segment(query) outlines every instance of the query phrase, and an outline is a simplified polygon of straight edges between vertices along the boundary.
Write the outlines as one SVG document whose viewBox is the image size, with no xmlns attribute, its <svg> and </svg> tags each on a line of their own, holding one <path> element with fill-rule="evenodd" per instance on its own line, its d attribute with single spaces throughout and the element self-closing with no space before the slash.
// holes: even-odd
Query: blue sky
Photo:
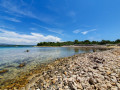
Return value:
<svg viewBox="0 0 120 90">
<path fill-rule="evenodd" d="M 0 0 L 0 43 L 19 44 L 37 44 L 38 42 L 49 41 L 55 41 L 53 42 L 60 41 L 72 41 L 76 39 L 80 40 L 95 40 L 99 41 L 103 39 L 108 40 L 115 40 L 119 38 L 120 34 L 120 0 L 69 0 Z"/>
</svg>

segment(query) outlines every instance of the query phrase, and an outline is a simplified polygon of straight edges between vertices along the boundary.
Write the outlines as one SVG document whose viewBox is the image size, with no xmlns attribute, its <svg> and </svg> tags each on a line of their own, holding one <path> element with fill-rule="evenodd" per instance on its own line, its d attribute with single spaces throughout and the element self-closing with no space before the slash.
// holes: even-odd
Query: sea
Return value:
<svg viewBox="0 0 120 90">
<path fill-rule="evenodd" d="M 0 73 L 0 85 L 4 83 L 2 82 L 6 82 L 4 81 L 15 79 L 17 76 L 23 74 L 21 73 L 26 73 L 33 69 L 37 68 L 38 65 L 39 67 L 39 65 L 48 63 L 52 62 L 57 59 L 60 58 L 66 57 L 82 53 L 94 52 L 92 51 L 94 50 L 90 49 L 77 48 L 67 47 L 42 47 L 26 46 L 0 46 L 0 71 L 4 70 L 8 70 L 8 71 L 4 73 Z M 24 67 L 19 67 L 20 64 L 24 64 Z"/>
</svg>

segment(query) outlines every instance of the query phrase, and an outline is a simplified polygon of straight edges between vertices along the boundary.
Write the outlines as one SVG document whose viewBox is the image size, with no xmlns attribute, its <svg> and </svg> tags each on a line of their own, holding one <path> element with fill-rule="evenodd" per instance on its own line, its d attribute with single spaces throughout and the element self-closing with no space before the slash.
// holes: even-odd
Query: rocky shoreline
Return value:
<svg viewBox="0 0 120 90">
<path fill-rule="evenodd" d="M 111 49 L 113 50 L 109 50 L 101 52 L 88 53 L 76 55 L 58 60 L 46 66 L 41 72 L 42 73 L 36 74 L 34 75 L 29 78 L 29 80 L 28 84 L 24 87 L 20 89 L 25 90 L 120 90 L 120 49 Z"/>
</svg>

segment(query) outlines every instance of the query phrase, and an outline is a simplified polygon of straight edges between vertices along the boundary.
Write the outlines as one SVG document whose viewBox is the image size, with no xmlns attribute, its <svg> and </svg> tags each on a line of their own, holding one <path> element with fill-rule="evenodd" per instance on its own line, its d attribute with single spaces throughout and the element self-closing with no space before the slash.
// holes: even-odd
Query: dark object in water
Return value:
<svg viewBox="0 0 120 90">
<path fill-rule="evenodd" d="M 25 63 L 21 63 L 18 67 L 20 67 L 20 68 L 25 66 Z"/>
<path fill-rule="evenodd" d="M 93 52 L 96 52 L 96 49 L 93 49 Z"/>
<path fill-rule="evenodd" d="M 24 51 L 27 52 L 29 52 L 29 50 Z"/>
<path fill-rule="evenodd" d="M 0 63 L 0 67 L 3 66 L 5 66 L 7 64 L 5 63 L 1 64 Z"/>
<path fill-rule="evenodd" d="M 5 66 L 4 68 L 16 67 L 13 65 L 7 65 L 9 66 Z"/>
<path fill-rule="evenodd" d="M 2 70 L 0 70 L 0 74 L 2 74 L 8 72 L 8 70 L 6 69 Z"/>
</svg>

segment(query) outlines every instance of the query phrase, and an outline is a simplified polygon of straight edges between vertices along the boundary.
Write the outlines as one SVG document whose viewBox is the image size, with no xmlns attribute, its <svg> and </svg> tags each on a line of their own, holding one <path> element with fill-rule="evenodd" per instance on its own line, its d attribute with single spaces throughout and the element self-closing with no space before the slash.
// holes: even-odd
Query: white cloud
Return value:
<svg viewBox="0 0 120 90">
<path fill-rule="evenodd" d="M 85 35 L 90 32 L 95 31 L 97 30 L 95 29 L 90 30 L 81 32 L 84 36 Z"/>
<path fill-rule="evenodd" d="M 21 21 L 15 18 L 3 17 L 4 19 L 15 22 L 21 22 Z"/>
<path fill-rule="evenodd" d="M 53 42 L 61 41 L 61 38 L 50 35 L 45 36 L 39 33 L 32 33 L 31 31 L 30 35 L 26 34 L 20 34 L 15 32 L 2 29 L 0 29 L 0 42 L 2 43 L 15 44 L 19 44 L 26 45 L 24 44 L 28 45 L 32 45 L 35 44 L 35 45 L 39 42 L 47 41 L 46 42 L 48 41 Z"/>
<path fill-rule="evenodd" d="M 54 28 L 50 28 L 39 25 L 35 23 L 32 23 L 35 25 L 47 30 L 48 31 L 53 32 L 58 34 L 63 35 L 63 30 Z"/>
<path fill-rule="evenodd" d="M 87 34 L 89 31 L 85 31 L 80 33 L 84 34 L 83 35 Z"/>
<path fill-rule="evenodd" d="M 78 29 L 76 30 L 74 30 L 73 33 L 77 33 L 76 34 L 80 32 L 80 30 Z"/>
<path fill-rule="evenodd" d="M 10 14 L 11 12 L 12 15 L 19 16 L 25 16 L 39 20 L 43 22 L 50 23 L 48 22 L 53 22 L 53 18 L 52 18 L 48 15 L 41 13 L 39 15 L 35 14 L 35 13 L 32 9 L 32 8 L 29 4 L 25 3 L 22 2 L 24 1 L 20 2 L 22 1 L 17 1 L 17 0 L 13 2 L 13 0 L 3 0 L 1 1 L 0 2 L 0 6 L 4 8 L 4 10 L 3 8 L 4 12 L 6 12 Z"/>
<path fill-rule="evenodd" d="M 32 28 L 29 29 L 35 31 L 38 29 L 32 27 Z"/>
</svg>

